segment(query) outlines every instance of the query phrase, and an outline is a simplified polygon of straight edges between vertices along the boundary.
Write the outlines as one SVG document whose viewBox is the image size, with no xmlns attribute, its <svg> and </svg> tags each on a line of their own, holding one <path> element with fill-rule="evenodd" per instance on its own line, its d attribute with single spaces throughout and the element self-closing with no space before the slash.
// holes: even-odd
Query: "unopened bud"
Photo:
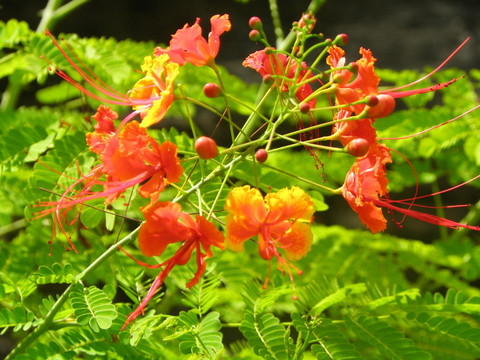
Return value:
<svg viewBox="0 0 480 360">
<path fill-rule="evenodd" d="M 210 98 L 214 98 L 218 97 L 221 93 L 221 89 L 220 88 L 217 84 L 213 83 L 208 83 L 204 85 L 203 89 L 204 95 Z"/>
<path fill-rule="evenodd" d="M 273 81 L 273 79 L 271 75 L 269 74 L 265 74 L 267 75 L 263 76 L 263 82 L 266 84 L 271 84 Z"/>
<path fill-rule="evenodd" d="M 195 142 L 194 146 L 197 153 L 201 159 L 207 160 L 213 158 L 218 155 L 218 148 L 215 141 L 211 138 L 204 136 L 200 136 Z"/>
<path fill-rule="evenodd" d="M 304 114 L 307 114 L 310 110 L 311 109 L 309 104 L 307 103 L 301 103 L 299 107 L 300 112 Z"/>
<path fill-rule="evenodd" d="M 371 107 L 372 107 L 376 106 L 379 102 L 379 100 L 377 96 L 375 95 L 369 95 L 367 98 L 367 105 Z"/>
<path fill-rule="evenodd" d="M 354 73 L 358 72 L 358 64 L 355 62 L 351 62 L 348 66 L 349 71 L 353 72 Z"/>
<path fill-rule="evenodd" d="M 261 40 L 261 35 L 258 30 L 254 30 L 256 29 L 249 31 L 249 37 L 251 41 L 257 42 Z"/>
<path fill-rule="evenodd" d="M 347 44 L 349 39 L 347 35 L 343 33 L 338 35 L 337 35 L 334 41 L 335 44 L 339 46 L 343 46 Z"/>
<path fill-rule="evenodd" d="M 356 138 L 349 142 L 346 147 L 346 151 L 351 155 L 357 157 L 362 157 L 366 155 L 368 153 L 369 149 L 369 143 L 366 139 L 360 138 Z"/>
<path fill-rule="evenodd" d="M 255 154 L 255 157 L 258 162 L 263 163 L 267 160 L 268 156 L 268 154 L 266 150 L 262 148 L 260 149 L 258 149 Z"/>
<path fill-rule="evenodd" d="M 272 54 L 273 50 L 271 47 L 266 47 L 264 50 L 265 54 L 268 55 Z"/>
<path fill-rule="evenodd" d="M 395 107 L 395 100 L 391 95 L 381 94 L 377 96 L 378 100 L 378 104 L 374 106 L 367 106 L 367 113 L 370 118 L 381 118 L 390 115 L 393 111 Z"/>
<path fill-rule="evenodd" d="M 308 14 L 303 14 L 301 18 L 297 23 L 299 28 L 302 29 L 306 29 L 308 33 L 312 33 L 311 32 L 315 26 L 316 20 L 315 16 L 311 13 L 306 13 Z"/>
<path fill-rule="evenodd" d="M 255 16 L 254 16 L 249 19 L 249 25 L 251 29 L 257 30 L 259 31 L 263 29 L 263 25 L 261 20 L 259 17 Z"/>
</svg>

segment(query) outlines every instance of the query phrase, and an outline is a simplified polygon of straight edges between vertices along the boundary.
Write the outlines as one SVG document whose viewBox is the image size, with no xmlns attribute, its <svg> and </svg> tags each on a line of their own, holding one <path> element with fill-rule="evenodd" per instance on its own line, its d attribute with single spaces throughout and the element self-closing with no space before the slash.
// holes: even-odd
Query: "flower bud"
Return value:
<svg viewBox="0 0 480 360">
<path fill-rule="evenodd" d="M 258 30 L 254 30 L 256 29 L 249 31 L 249 37 L 251 41 L 257 42 L 261 40 L 261 35 Z"/>
<path fill-rule="evenodd" d="M 249 25 L 251 29 L 259 31 L 263 29 L 263 25 L 261 20 L 259 17 L 255 16 L 254 16 L 249 19 Z"/>
<path fill-rule="evenodd" d="M 273 81 L 273 79 L 271 75 L 269 74 L 267 74 L 263 76 L 263 82 L 266 84 L 271 84 Z"/>
<path fill-rule="evenodd" d="M 338 35 L 337 35 L 334 41 L 335 44 L 339 46 L 343 46 L 347 44 L 349 39 L 347 35 L 343 33 Z"/>
<path fill-rule="evenodd" d="M 258 162 L 263 163 L 267 160 L 268 156 L 268 154 L 266 150 L 262 148 L 260 149 L 258 149 L 255 154 L 255 157 Z"/>
<path fill-rule="evenodd" d="M 213 83 L 208 83 L 204 85 L 203 89 L 204 95 L 210 98 L 214 98 L 218 97 L 221 93 L 221 89 L 220 88 L 217 84 Z"/>
<path fill-rule="evenodd" d="M 379 102 L 379 100 L 377 96 L 375 95 L 369 95 L 367 99 L 367 105 L 371 107 L 372 107 L 376 106 Z"/>
<path fill-rule="evenodd" d="M 197 153 L 201 159 L 207 160 L 213 158 L 218 155 L 218 148 L 215 141 L 211 138 L 205 136 L 201 136 L 195 141 L 195 145 L 194 146 Z"/>
<path fill-rule="evenodd" d="M 369 149 L 369 144 L 367 140 L 362 138 L 356 138 L 349 142 L 346 147 L 346 151 L 351 155 L 357 157 L 362 157 L 366 155 L 368 153 Z"/>
<path fill-rule="evenodd" d="M 373 106 L 367 106 L 367 113 L 370 118 L 380 118 L 385 117 L 391 114 L 395 107 L 395 100 L 391 95 L 381 94 L 377 96 L 378 100 L 378 104 Z"/>
<path fill-rule="evenodd" d="M 348 66 L 349 72 L 350 70 L 353 74 L 354 73 L 358 72 L 358 64 L 355 62 L 351 62 Z"/>
<path fill-rule="evenodd" d="M 268 55 L 269 55 L 273 53 L 273 49 L 270 47 L 266 47 L 264 50 L 265 54 Z"/>
<path fill-rule="evenodd" d="M 311 33 L 315 25 L 316 21 L 316 19 L 312 12 L 305 14 L 303 14 L 301 18 L 297 23 L 299 28 L 302 29 L 306 29 L 307 31 L 307 33 Z"/>
<path fill-rule="evenodd" d="M 299 109 L 301 113 L 306 114 L 310 111 L 310 105 L 307 103 L 302 103 L 299 105 Z"/>
</svg>

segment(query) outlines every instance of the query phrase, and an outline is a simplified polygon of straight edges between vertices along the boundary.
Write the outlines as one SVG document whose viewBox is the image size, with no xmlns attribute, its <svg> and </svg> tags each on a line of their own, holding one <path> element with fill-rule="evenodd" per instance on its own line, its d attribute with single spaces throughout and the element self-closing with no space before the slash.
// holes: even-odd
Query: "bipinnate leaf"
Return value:
<svg viewBox="0 0 480 360">
<path fill-rule="evenodd" d="M 80 285 L 77 285 L 70 295 L 70 301 L 74 311 L 77 321 L 81 325 L 89 324 L 93 331 L 97 332 L 101 329 L 108 329 L 112 325 L 112 321 L 118 316 L 115 306 L 103 291 L 94 286 L 88 288 L 84 288 Z"/>
<path fill-rule="evenodd" d="M 244 319 L 241 324 L 240 330 L 247 340 L 250 346 L 252 346 L 256 354 L 265 358 L 266 359 L 289 359 L 287 352 L 288 346 L 285 339 L 286 331 L 285 327 L 281 324 L 279 319 L 270 313 L 256 314 L 249 312 L 247 312 Z"/>
<path fill-rule="evenodd" d="M 331 320 L 324 317 L 317 316 L 311 317 L 306 315 L 302 317 L 299 313 L 292 313 L 292 319 L 293 325 L 300 335 L 304 343 L 311 344 L 311 352 L 320 360 L 361 360 L 360 356 L 344 334 L 340 330 Z"/>
<path fill-rule="evenodd" d="M 57 283 L 68 283 L 72 282 L 74 276 L 73 271 L 71 264 L 62 265 L 58 263 L 54 263 L 51 267 L 43 265 L 39 266 L 38 271 L 30 275 L 30 279 L 38 284 Z"/>
<path fill-rule="evenodd" d="M 362 316 L 356 319 L 345 316 L 345 322 L 347 327 L 360 338 L 366 341 L 388 359 L 402 360 L 409 360 L 413 359 L 420 360 L 430 360 L 432 355 L 418 348 L 411 339 L 407 338 L 398 330 L 387 323 L 374 317 Z"/>
<path fill-rule="evenodd" d="M 223 335 L 220 331 L 221 325 L 219 318 L 219 313 L 215 312 L 211 312 L 201 319 L 192 310 L 188 312 L 181 312 L 178 318 L 178 323 L 183 334 L 179 336 L 180 344 L 180 350 L 185 354 L 199 354 L 213 358 L 217 353 L 223 349 L 222 339 Z"/>
</svg>

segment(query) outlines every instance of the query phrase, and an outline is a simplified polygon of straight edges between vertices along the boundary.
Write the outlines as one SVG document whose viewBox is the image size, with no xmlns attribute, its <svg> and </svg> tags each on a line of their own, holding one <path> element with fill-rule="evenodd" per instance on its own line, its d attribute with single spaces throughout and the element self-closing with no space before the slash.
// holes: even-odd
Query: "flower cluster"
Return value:
<svg viewBox="0 0 480 360">
<path fill-rule="evenodd" d="M 37 217 L 53 213 L 54 233 L 59 229 L 67 238 L 71 249 L 76 250 L 67 230 L 78 221 L 83 206 L 90 200 L 104 199 L 105 204 L 110 204 L 131 189 L 147 200 L 145 205 L 139 209 L 144 219 L 139 230 L 138 245 L 141 255 L 148 257 L 169 257 L 154 265 L 149 265 L 124 252 L 142 266 L 161 269 L 145 297 L 125 322 L 124 328 L 142 312 L 176 265 L 184 265 L 194 256 L 197 269 L 192 279 L 185 284 L 189 288 L 197 284 L 206 270 L 206 260 L 214 256 L 214 249 L 243 251 L 246 240 L 256 240 L 260 257 L 268 262 L 269 270 L 272 258 L 277 260 L 277 268 L 293 282 L 292 270 L 302 274 L 292 263 L 306 256 L 314 240 L 310 227 L 315 210 L 314 202 L 306 191 L 297 186 L 276 189 L 258 184 L 258 178 L 246 185 L 235 186 L 237 179 L 233 179 L 232 168 L 244 161 L 265 163 L 273 140 L 287 140 L 306 147 L 319 163 L 317 152 L 322 150 L 347 152 L 357 158 L 350 169 L 345 169 L 345 182 L 339 189 L 330 189 L 319 183 L 317 187 L 343 196 L 365 225 L 374 233 L 386 230 L 387 223 L 382 207 L 428 222 L 452 228 L 462 227 L 475 230 L 479 228 L 412 210 L 415 198 L 404 208 L 394 205 L 388 194 L 387 165 L 392 162 L 392 150 L 380 141 L 374 126 L 376 119 L 388 116 L 394 109 L 397 98 L 442 89 L 456 80 L 421 89 L 402 91 L 404 87 L 379 91 L 380 80 L 375 70 L 375 59 L 370 50 L 360 48 L 360 60 L 347 64 L 345 53 L 341 46 L 349 40 L 343 33 L 332 40 L 312 32 L 316 21 L 312 14 L 306 14 L 293 26 L 297 36 L 291 52 L 269 46 L 259 18 L 251 18 L 250 39 L 266 44 L 266 48 L 248 55 L 242 65 L 260 73 L 268 89 L 264 95 L 277 94 L 274 109 L 267 117 L 261 113 L 263 98 L 241 129 L 231 118 L 229 101 L 235 101 L 252 111 L 250 106 L 228 95 L 215 62 L 220 46 L 220 36 L 231 29 L 229 15 L 214 15 L 210 20 L 211 30 L 206 40 L 203 36 L 199 18 L 191 27 L 187 24 L 173 35 L 168 48 L 157 47 L 141 66 L 142 76 L 125 95 L 114 91 L 60 46 L 51 34 L 47 34 L 88 86 L 84 87 L 60 69 L 54 71 L 86 95 L 102 102 L 93 118 L 96 123 L 93 131 L 86 134 L 86 144 L 98 160 L 89 172 L 74 180 L 56 201 L 41 202 L 34 206 L 45 208 L 37 213 Z M 172 103 L 178 99 L 198 105 L 200 101 L 176 93 L 177 77 L 187 65 L 198 67 L 207 66 L 214 71 L 220 85 L 208 82 L 203 88 L 207 98 L 224 97 L 225 110 L 213 112 L 230 123 L 232 135 L 232 147 L 220 151 L 212 137 L 198 136 L 194 146 L 183 149 L 170 139 L 160 143 L 152 136 L 151 127 L 165 117 Z M 334 118 L 325 124 L 317 124 L 315 115 L 320 96 L 327 98 L 332 106 L 326 108 Z M 298 140 L 279 132 L 279 126 L 290 117 L 297 121 Z M 201 187 L 215 179 L 222 179 L 213 201 L 208 202 Z M 122 120 L 110 107 L 103 104 L 122 105 L 132 109 Z M 177 194 L 174 198 L 161 197 L 167 186 L 175 187 Z M 325 125 L 334 127 L 328 136 L 319 136 L 318 128 Z M 321 54 L 309 65 L 306 58 L 319 49 Z M 192 180 L 195 168 L 200 163 L 200 180 Z M 323 71 L 316 69 L 324 56 L 327 70 Z M 258 129 L 254 128 L 256 117 L 266 121 Z M 307 49 L 304 43 L 315 38 L 316 44 Z M 265 127 L 266 131 L 252 140 L 252 135 Z M 193 194 L 198 195 L 198 205 L 188 197 Z M 302 117 L 308 117 L 310 125 L 305 127 Z M 195 138 L 197 129 L 192 125 L 192 132 Z M 342 146 L 330 146 L 336 141 Z M 225 235 L 217 226 L 224 227 Z M 269 272 L 264 287 L 268 284 Z"/>
</svg>

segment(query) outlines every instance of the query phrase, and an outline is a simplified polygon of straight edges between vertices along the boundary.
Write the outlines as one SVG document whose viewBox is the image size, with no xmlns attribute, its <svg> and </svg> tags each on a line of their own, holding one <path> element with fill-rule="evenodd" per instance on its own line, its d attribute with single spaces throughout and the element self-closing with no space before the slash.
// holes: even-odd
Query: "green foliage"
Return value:
<svg viewBox="0 0 480 360">
<path fill-rule="evenodd" d="M 255 235 L 242 252 L 213 250 L 212 257 L 180 259 L 142 313 L 122 331 L 126 319 L 147 294 L 151 284 L 182 244 L 172 242 L 160 256 L 146 258 L 139 249 L 136 230 L 143 218 L 140 209 L 151 201 L 136 194 L 136 186 L 106 206 L 103 198 L 72 206 L 70 216 L 78 216 L 77 226 L 64 225 L 79 252 L 66 251 L 57 227 L 52 235 L 52 221 L 42 213 L 62 196 L 74 196 L 93 167 L 102 160 L 87 148 L 85 133 L 93 131 L 94 122 L 90 117 L 101 102 L 86 97 L 80 90 L 52 74 L 59 69 L 97 96 L 107 96 L 87 83 L 76 70 L 95 73 L 99 81 L 121 94 L 127 94 L 142 75 L 139 69 L 157 43 L 107 38 L 82 38 L 73 33 L 55 36 L 76 66 L 72 64 L 45 34 L 32 31 L 27 23 L 13 19 L 0 23 L 0 78 L 9 83 L 2 97 L 0 143 L 0 334 L 17 343 L 14 359 L 287 359 L 291 360 L 480 359 L 480 247 L 477 235 L 464 229 L 439 231 L 430 223 L 426 228 L 414 220 L 402 222 L 399 214 L 385 214 L 390 224 L 401 223 L 404 228 L 376 234 L 354 228 L 362 226 L 353 212 L 337 202 L 346 173 L 356 159 L 342 151 L 318 151 L 315 158 L 297 141 L 298 133 L 286 139 L 275 136 L 298 130 L 298 108 L 291 110 L 286 91 L 282 102 L 273 90 L 263 99 L 267 86 L 249 84 L 219 64 L 215 70 L 185 64 L 176 80 L 175 100 L 165 119 L 147 131 L 159 144 L 168 140 L 176 144 L 184 171 L 178 183 L 168 185 L 158 200 L 178 202 L 186 214 L 205 216 L 224 232 L 227 220 L 224 208 L 227 195 L 235 186 L 249 184 L 266 194 L 297 185 L 310 195 L 317 211 L 310 227 L 314 235 L 309 253 L 294 263 L 258 252 L 262 239 Z M 388 165 L 389 199 L 410 198 L 419 184 L 419 196 L 457 185 L 478 175 L 480 156 L 478 111 L 456 118 L 479 104 L 480 70 L 473 69 L 465 79 L 459 69 L 441 70 L 412 88 L 423 88 L 458 78 L 454 84 L 440 91 L 398 99 L 395 113 L 374 123 L 379 136 L 392 148 L 393 163 Z M 459 189 L 459 201 L 478 201 L 471 208 L 433 209 L 437 215 L 450 211 L 457 220 L 477 225 L 480 218 L 477 181 Z M 194 148 L 195 135 L 211 135 L 218 142 L 220 154 L 210 161 L 199 160 Z M 407 84 L 423 76 L 417 71 L 377 70 L 385 88 Z M 228 147 L 246 121 L 259 120 L 251 141 L 233 150 Z M 221 77 L 228 97 L 208 98 L 201 91 L 206 82 L 218 82 Z M 202 264 L 206 271 L 195 286 L 186 290 L 185 284 Z M 264 164 L 253 160 L 256 149 L 268 147 L 268 159 Z M 35 107 L 18 97 L 26 87 L 35 95 Z M 331 111 L 316 110 L 317 121 L 331 121 Z M 104 175 L 91 191 L 104 190 Z M 111 105 L 124 119 L 126 107 Z M 331 105 L 328 100 L 318 98 L 318 107 Z M 330 136 L 331 125 L 319 129 Z M 432 206 L 443 206 L 440 200 Z"/>
<path fill-rule="evenodd" d="M 88 324 L 94 332 L 98 332 L 102 329 L 109 329 L 112 324 L 112 320 L 117 317 L 115 306 L 103 291 L 91 285 L 88 289 L 81 286 L 76 286 L 73 292 L 71 292 L 70 301 L 78 324 L 83 325 Z"/>
</svg>

